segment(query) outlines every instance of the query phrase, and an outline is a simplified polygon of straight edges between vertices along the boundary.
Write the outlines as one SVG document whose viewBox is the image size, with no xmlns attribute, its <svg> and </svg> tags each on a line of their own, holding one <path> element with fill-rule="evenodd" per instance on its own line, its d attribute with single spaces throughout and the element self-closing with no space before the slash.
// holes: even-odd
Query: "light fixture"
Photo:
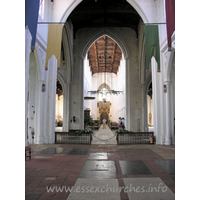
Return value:
<svg viewBox="0 0 200 200">
<path fill-rule="evenodd" d="M 35 132 L 33 127 L 29 127 L 31 130 L 32 139 L 34 139 Z"/>
<path fill-rule="evenodd" d="M 75 124 L 76 120 L 76 117 L 74 115 L 73 117 L 73 121 Z"/>
<path fill-rule="evenodd" d="M 96 97 L 91 97 L 87 96 L 83 98 L 85 99 L 83 100 L 94 100 L 95 98 Z"/>
<path fill-rule="evenodd" d="M 42 92 L 45 92 L 45 88 L 46 88 L 44 83 L 43 85 L 42 83 Z"/>
<path fill-rule="evenodd" d="M 167 91 L 167 87 L 168 86 L 164 85 L 164 93 L 168 92 Z"/>
<path fill-rule="evenodd" d="M 123 91 L 109 90 L 107 90 L 106 93 L 113 94 L 113 95 L 117 95 L 121 93 L 122 95 L 123 93 Z M 95 90 L 93 91 L 88 91 L 88 93 L 90 93 L 92 95 L 98 94 L 102 94 L 103 93 L 102 90 Z"/>
</svg>

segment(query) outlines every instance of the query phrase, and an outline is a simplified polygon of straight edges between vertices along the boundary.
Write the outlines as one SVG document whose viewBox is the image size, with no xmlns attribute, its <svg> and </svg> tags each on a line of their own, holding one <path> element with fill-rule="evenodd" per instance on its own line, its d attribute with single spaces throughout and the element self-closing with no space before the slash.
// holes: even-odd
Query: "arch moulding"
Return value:
<svg viewBox="0 0 200 200">
<path fill-rule="evenodd" d="M 82 1 L 83 0 L 73 0 L 71 4 L 69 6 L 65 11 L 62 16 L 60 20 L 60 22 L 65 22 L 71 13 Z M 137 2 L 137 0 L 126 0 L 138 13 L 142 19 L 144 23 L 148 23 L 149 21 L 146 16 L 143 10 L 139 5 Z"/>
<path fill-rule="evenodd" d="M 57 72 L 57 78 L 61 83 L 63 91 L 63 96 L 66 90 L 66 86 L 65 82 L 63 78 L 59 72 Z"/>
<path fill-rule="evenodd" d="M 98 88 L 98 90 L 100 90 L 104 88 L 105 84 L 103 82 Z M 106 89 L 111 90 L 110 86 L 107 84 L 106 85 Z"/>
<path fill-rule="evenodd" d="M 80 51 L 80 53 L 79 55 L 84 59 L 86 56 L 89 49 L 94 42 L 104 35 L 106 35 L 115 41 L 121 49 L 124 55 L 125 60 L 126 59 L 129 58 L 130 54 L 123 39 L 123 37 L 118 34 L 116 34 L 116 32 L 109 28 L 101 28 L 101 29 L 96 31 L 93 35 L 89 35 L 88 39 L 86 41 L 83 45 L 83 46 Z"/>
</svg>

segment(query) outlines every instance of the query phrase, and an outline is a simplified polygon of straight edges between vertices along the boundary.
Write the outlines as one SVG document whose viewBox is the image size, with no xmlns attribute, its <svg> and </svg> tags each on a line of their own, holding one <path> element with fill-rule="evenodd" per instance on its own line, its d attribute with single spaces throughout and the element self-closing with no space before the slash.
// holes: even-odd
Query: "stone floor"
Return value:
<svg viewBox="0 0 200 200">
<path fill-rule="evenodd" d="M 79 199 L 119 199 L 123 200 L 132 199 L 150 199 L 154 200 L 159 199 L 175 199 L 175 146 L 145 145 L 127 145 L 105 144 L 79 145 L 54 144 L 49 145 L 32 145 L 32 159 L 25 162 L 25 199 L 30 200 L 38 200 Z"/>
</svg>

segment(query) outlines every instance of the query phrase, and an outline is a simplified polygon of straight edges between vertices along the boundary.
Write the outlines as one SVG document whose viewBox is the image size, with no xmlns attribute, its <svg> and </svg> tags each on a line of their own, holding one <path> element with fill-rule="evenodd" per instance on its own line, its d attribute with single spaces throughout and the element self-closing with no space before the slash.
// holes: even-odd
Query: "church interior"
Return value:
<svg viewBox="0 0 200 200">
<path fill-rule="evenodd" d="M 146 199 L 175 199 L 175 0 L 42 0 L 25 0 L 25 126 L 25 199 L 56 199 L 135 199 L 139 200 Z"/>
</svg>

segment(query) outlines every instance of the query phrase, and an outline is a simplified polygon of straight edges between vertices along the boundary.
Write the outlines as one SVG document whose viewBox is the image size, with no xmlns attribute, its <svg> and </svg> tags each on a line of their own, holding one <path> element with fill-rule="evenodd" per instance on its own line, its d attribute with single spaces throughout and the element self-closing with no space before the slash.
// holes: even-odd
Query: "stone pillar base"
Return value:
<svg viewBox="0 0 200 200">
<path fill-rule="evenodd" d="M 170 137 L 166 137 L 164 143 L 164 145 L 171 145 L 171 138 Z"/>
<path fill-rule="evenodd" d="M 44 142 L 44 137 L 42 136 L 38 136 L 37 140 L 37 144 L 43 144 Z"/>
</svg>

